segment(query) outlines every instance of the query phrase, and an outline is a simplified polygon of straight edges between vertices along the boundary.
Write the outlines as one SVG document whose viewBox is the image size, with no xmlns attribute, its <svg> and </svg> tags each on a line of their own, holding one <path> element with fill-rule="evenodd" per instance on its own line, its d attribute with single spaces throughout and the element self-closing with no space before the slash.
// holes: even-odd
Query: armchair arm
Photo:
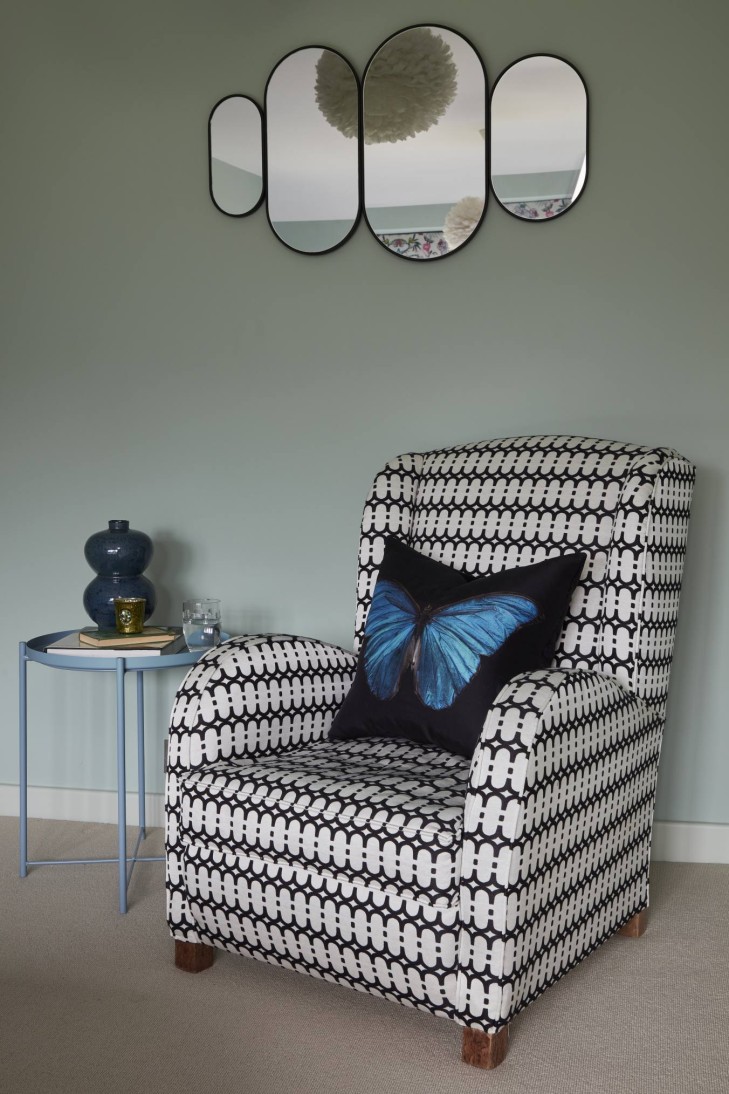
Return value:
<svg viewBox="0 0 729 1094">
<path fill-rule="evenodd" d="M 457 1020 L 493 1033 L 647 903 L 647 870 L 662 719 L 614 678 L 583 670 L 544 670 L 516 676 L 501 692 L 487 719 L 472 761 L 464 814 Z"/>
<path fill-rule="evenodd" d="M 168 749 L 168 771 L 178 773 L 235 756 L 277 752 L 323 737 L 351 685 L 356 665 L 356 656 L 336 646 L 315 640 L 287 635 L 249 635 L 232 639 L 206 654 L 188 673 L 178 690 L 172 712 Z"/>
</svg>

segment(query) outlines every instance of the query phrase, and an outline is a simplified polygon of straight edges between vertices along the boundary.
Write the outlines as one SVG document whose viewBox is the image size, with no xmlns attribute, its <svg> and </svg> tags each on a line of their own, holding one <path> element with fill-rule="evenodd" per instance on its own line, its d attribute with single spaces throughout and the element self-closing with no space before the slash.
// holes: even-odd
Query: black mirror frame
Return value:
<svg viewBox="0 0 729 1094">
<path fill-rule="evenodd" d="M 364 199 L 365 187 L 364 142 L 364 90 L 367 73 L 372 62 L 379 51 L 390 41 L 401 34 L 414 29 L 427 28 L 439 29 L 457 35 L 470 46 L 479 62 L 483 73 L 484 83 L 484 119 L 489 139 L 484 141 L 484 206 L 480 219 L 468 239 L 454 250 L 438 255 L 438 259 L 446 259 L 462 251 L 475 237 L 482 227 L 489 203 L 490 183 L 490 104 L 488 76 L 484 61 L 472 41 L 465 35 L 451 27 L 435 23 L 419 23 L 402 28 L 390 35 L 379 44 L 369 58 L 364 68 L 360 90 L 360 182 L 362 217 L 372 235 L 384 250 L 398 258 L 425 266 L 432 265 L 431 261 L 418 260 L 392 250 L 380 240 L 369 220 Z"/>
<path fill-rule="evenodd" d="M 362 84 L 351 62 L 339 51 L 331 47 L 318 44 L 311 44 L 291 50 L 278 61 L 271 71 L 267 79 L 264 91 L 264 105 L 262 113 L 263 126 L 262 130 L 263 136 L 262 144 L 265 209 L 268 224 L 276 239 L 293 253 L 311 257 L 332 253 L 344 245 L 353 235 L 362 219 L 363 203 L 362 106 Z M 272 77 L 280 66 L 292 55 L 308 49 L 318 49 L 325 50 L 340 57 L 351 71 L 357 87 L 358 109 L 357 166 L 357 210 L 350 230 L 337 244 L 319 251 L 304 251 L 289 244 L 276 232 L 270 216 L 268 196 L 268 111 L 267 104 L 268 90 Z"/>
<path fill-rule="evenodd" d="M 579 201 L 586 189 L 590 171 L 590 108 L 588 88 L 581 73 L 574 64 L 561 56 L 545 52 L 526 54 L 512 62 L 501 71 L 494 84 L 489 101 L 489 157 L 491 161 L 491 143 L 493 130 L 491 124 L 493 97 L 503 76 L 515 66 L 525 60 L 536 57 L 549 57 L 564 63 L 574 71 L 580 80 L 585 90 L 585 161 L 586 165 L 585 176 L 581 190 L 577 196 L 566 208 L 552 216 L 540 218 L 532 218 L 522 217 L 508 209 L 496 194 L 491 177 L 489 175 L 489 186 L 496 202 L 501 209 L 511 217 L 519 222 L 528 224 L 549 223 L 559 219 L 569 213 Z"/>
<path fill-rule="evenodd" d="M 210 198 L 216 209 L 224 215 L 236 219 L 241 219 L 249 216 L 257 210 L 265 200 L 266 192 L 265 124 L 262 109 L 254 99 L 241 93 L 231 93 L 218 100 L 211 110 L 208 119 L 208 183 Z M 259 115 L 261 130 L 261 163 L 262 169 L 261 194 L 255 205 L 245 212 L 241 213 L 231 213 L 222 208 L 215 199 L 213 191 L 212 164 L 212 120 L 215 112 L 221 104 L 233 98 L 240 98 L 249 101 L 256 109 Z"/>
</svg>

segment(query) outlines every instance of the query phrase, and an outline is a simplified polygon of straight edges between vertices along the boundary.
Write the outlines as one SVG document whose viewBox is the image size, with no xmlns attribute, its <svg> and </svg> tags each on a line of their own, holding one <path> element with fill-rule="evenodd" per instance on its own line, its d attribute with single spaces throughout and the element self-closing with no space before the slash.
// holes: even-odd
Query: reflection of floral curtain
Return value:
<svg viewBox="0 0 729 1094">
<path fill-rule="evenodd" d="M 438 257 L 448 252 L 448 246 L 441 231 L 416 231 L 400 235 L 391 233 L 378 233 L 377 237 L 387 248 L 403 256 L 416 259 L 426 259 Z"/>
<path fill-rule="evenodd" d="M 570 198 L 549 199 L 525 202 L 514 202 L 504 203 L 504 207 L 511 212 L 520 217 L 528 219 L 546 219 L 554 216 L 564 211 L 570 204 Z"/>
</svg>

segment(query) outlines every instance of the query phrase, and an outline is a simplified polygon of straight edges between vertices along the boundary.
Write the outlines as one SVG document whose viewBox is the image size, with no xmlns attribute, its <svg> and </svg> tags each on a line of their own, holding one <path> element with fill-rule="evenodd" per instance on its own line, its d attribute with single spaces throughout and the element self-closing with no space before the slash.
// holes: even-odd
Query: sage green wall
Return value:
<svg viewBox="0 0 729 1094">
<path fill-rule="evenodd" d="M 16 651 L 19 638 L 85 622 L 80 595 L 91 574 L 82 557 L 83 541 L 110 518 L 126 518 L 152 535 L 158 550 L 150 573 L 161 593 L 157 621 L 175 620 L 184 594 L 219 596 L 229 630 L 280 629 L 350 642 L 356 547 L 361 506 L 372 476 L 386 459 L 404 451 L 516 433 L 578 433 L 675 447 L 698 464 L 698 482 L 660 786 L 659 819 L 729 823 L 727 503 L 727 233 L 722 184 L 729 172 L 725 133 L 727 9 L 721 1 L 497 0 L 478 2 L 283 0 L 267 6 L 245 0 L 31 1 L 10 6 L 3 36 L 2 338 L 2 589 L 0 628 L 3 705 L 0 782 L 16 782 Z M 591 104 L 591 172 L 585 194 L 570 215 L 549 224 L 518 223 L 492 203 L 479 236 L 456 256 L 435 263 L 411 263 L 386 254 L 363 226 L 342 249 L 323 257 L 298 256 L 275 240 L 262 210 L 243 221 L 224 218 L 207 197 L 207 112 L 224 95 L 241 91 L 261 101 L 268 72 L 288 50 L 316 42 L 341 50 L 360 70 L 381 40 L 404 25 L 442 22 L 466 34 L 481 51 L 491 78 L 520 55 L 547 50 L 574 62 L 586 78 Z M 31 667 L 31 783 L 86 788 L 113 788 L 112 681 Z M 150 689 L 150 789 L 160 790 L 161 743 L 173 682 Z"/>
</svg>

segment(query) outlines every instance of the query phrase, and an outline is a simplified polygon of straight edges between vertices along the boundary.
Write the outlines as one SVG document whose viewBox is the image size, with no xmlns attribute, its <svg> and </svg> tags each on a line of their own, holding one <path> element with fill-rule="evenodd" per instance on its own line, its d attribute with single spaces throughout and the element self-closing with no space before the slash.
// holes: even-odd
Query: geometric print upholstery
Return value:
<svg viewBox="0 0 729 1094">
<path fill-rule="evenodd" d="M 516 677 L 503 691 L 489 715 L 472 763 L 465 808 L 460 910 L 462 926 L 457 1016 L 478 1028 L 498 1028 L 648 903 L 648 874 L 654 796 L 662 723 L 649 708 L 614 679 L 582 670 L 544 670 Z"/>
<path fill-rule="evenodd" d="M 168 921 L 175 940 L 207 944 L 368 993 L 452 1019 L 457 985 L 458 909 L 434 907 L 365 886 L 342 882 L 285 864 L 264 862 L 254 856 L 230 855 L 195 844 L 185 849 L 180 878 L 173 863 L 168 884 Z M 178 882 L 185 895 L 183 903 L 179 897 Z"/>
<path fill-rule="evenodd" d="M 193 771 L 181 781 L 180 826 L 187 843 L 313 870 L 321 875 L 445 907 L 457 904 L 464 804 L 469 761 L 444 751 L 401 741 L 323 741 L 271 756 L 245 757 Z"/>
<path fill-rule="evenodd" d="M 472 573 L 492 572 L 579 548 L 589 555 L 552 668 L 519 674 L 504 687 L 488 713 L 472 760 L 402 740 L 328 741 L 328 729 L 354 678 L 356 656 L 328 643 L 286 635 L 242 635 L 209 652 L 190 670 L 178 691 L 171 716 L 166 787 L 167 915 L 173 938 L 217 946 L 447 1017 L 467 1027 L 494 1033 L 647 904 L 653 806 L 694 469 L 668 450 L 573 438 L 519 438 L 397 459 L 377 478 L 363 516 L 358 587 L 358 640 L 385 537 L 393 532 L 424 553 Z"/>
<path fill-rule="evenodd" d="M 359 651 L 372 592 L 388 535 L 395 534 L 418 551 L 472 575 L 493 573 L 571 551 L 585 551 L 588 557 L 574 595 L 553 660 L 554 667 L 587 668 L 614 676 L 651 704 L 664 711 L 695 469 L 674 451 L 580 437 L 540 436 L 511 438 L 463 445 L 440 451 L 399 456 L 377 476 L 365 507 L 361 533 L 354 650 Z"/>
</svg>

